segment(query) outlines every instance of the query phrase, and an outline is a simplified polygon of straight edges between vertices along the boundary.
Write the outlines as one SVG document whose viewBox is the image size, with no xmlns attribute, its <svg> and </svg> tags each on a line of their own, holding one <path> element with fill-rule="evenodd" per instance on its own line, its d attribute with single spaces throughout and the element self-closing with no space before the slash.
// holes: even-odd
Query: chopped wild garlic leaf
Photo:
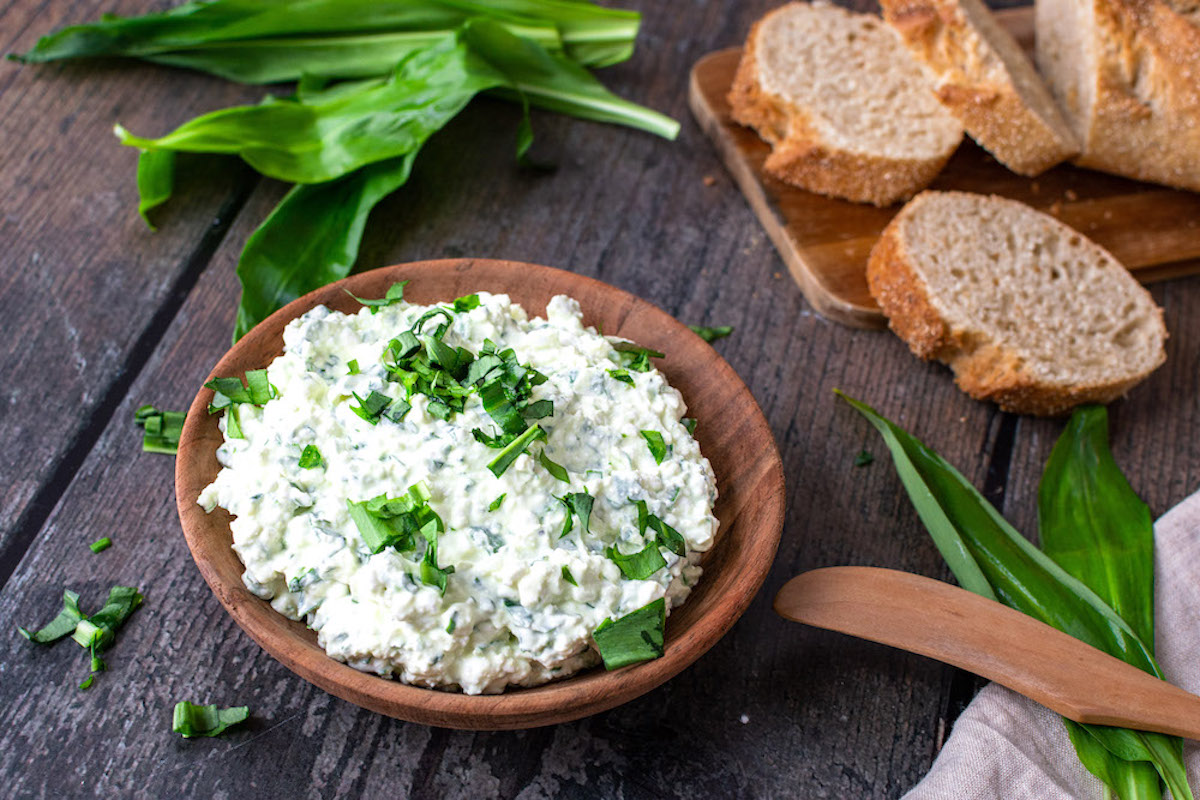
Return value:
<svg viewBox="0 0 1200 800">
<path fill-rule="evenodd" d="M 594 629 L 593 638 L 608 671 L 628 665 L 661 657 L 664 652 L 665 600 L 660 598 L 643 607 L 615 620 L 607 619 Z"/>
<path fill-rule="evenodd" d="M 199 705 L 186 701 L 182 701 L 176 704 L 173 714 L 173 731 L 186 738 L 218 736 L 230 727 L 245 721 L 249 715 L 248 707 L 218 708 L 215 704 Z"/>
</svg>

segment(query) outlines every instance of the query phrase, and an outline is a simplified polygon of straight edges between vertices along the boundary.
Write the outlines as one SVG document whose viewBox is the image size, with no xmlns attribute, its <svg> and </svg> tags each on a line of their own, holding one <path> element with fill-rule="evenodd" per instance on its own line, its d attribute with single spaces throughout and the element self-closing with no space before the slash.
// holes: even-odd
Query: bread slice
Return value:
<svg viewBox="0 0 1200 800">
<path fill-rule="evenodd" d="M 1166 333 L 1161 312 L 1149 294 L 1112 255 L 1057 219 L 1011 199 L 960 192 L 923 192 L 906 205 L 885 230 L 868 259 L 868 287 L 899 336 L 922 358 L 942 360 L 951 367 L 961 388 L 976 399 L 996 401 L 1005 411 L 1043 415 L 1061 414 L 1078 404 L 1111 402 L 1163 364 Z"/>
<path fill-rule="evenodd" d="M 960 123 L 934 98 L 928 81 L 894 32 L 875 16 L 849 12 L 830 4 L 791 3 L 767 14 L 751 29 L 729 98 L 735 121 L 755 128 L 773 148 L 763 168 L 774 177 L 810 191 L 883 206 L 909 196 L 929 184 L 950 157 L 963 137 Z"/>
<path fill-rule="evenodd" d="M 900 33 L 911 54 L 922 63 L 933 77 L 939 99 L 958 117 L 969 135 L 1013 172 L 1033 177 L 1080 152 L 1076 136 L 1020 45 L 996 20 L 980 0 L 881 0 L 885 20 Z"/>
<path fill-rule="evenodd" d="M 1036 6 L 1037 62 L 1080 139 L 1083 151 L 1076 161 L 1082 166 L 1200 192 L 1200 13 L 1195 2 L 1152 0 L 1038 0 Z"/>
</svg>

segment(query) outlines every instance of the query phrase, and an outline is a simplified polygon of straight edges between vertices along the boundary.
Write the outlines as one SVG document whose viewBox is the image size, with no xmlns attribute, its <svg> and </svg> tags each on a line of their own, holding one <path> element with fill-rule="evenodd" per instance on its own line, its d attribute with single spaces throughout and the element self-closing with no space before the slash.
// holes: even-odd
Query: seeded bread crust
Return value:
<svg viewBox="0 0 1200 800">
<path fill-rule="evenodd" d="M 728 98 L 734 120 L 756 130 L 773 148 L 764 163 L 764 170 L 777 179 L 813 192 L 877 206 L 886 206 L 912 196 L 932 182 L 952 155 L 952 150 L 936 160 L 895 159 L 850 152 L 822 143 L 807 112 L 782 98 L 763 90 L 758 77 L 756 45 L 760 28 L 772 15 L 787 10 L 785 5 L 752 25 Z"/>
<path fill-rule="evenodd" d="M 1035 176 L 1078 153 L 1080 148 L 1064 117 L 1011 36 L 997 24 L 990 31 L 974 27 L 959 4 L 965 0 L 881 0 L 885 20 L 900 33 L 911 54 L 935 75 L 938 98 L 958 117 L 970 135 L 1009 169 L 1021 175 Z M 988 63 L 987 47 L 996 56 L 1001 47 L 1028 66 L 1022 73 L 1028 93 L 1040 95 L 1045 119 L 1023 100 L 1015 82 L 1018 78 L 1005 64 L 1002 77 Z M 997 40 L 1007 36 L 1007 43 Z M 979 13 L 990 13 L 981 7 Z"/>
<path fill-rule="evenodd" d="M 916 270 L 913 257 L 906 249 L 902 231 L 906 214 L 934 192 L 925 192 L 913 199 L 885 229 L 869 257 L 867 275 L 870 292 L 888 318 L 891 329 L 907 343 L 914 354 L 923 359 L 942 361 L 954 372 L 958 387 L 975 399 L 995 402 L 1006 412 L 1043 416 L 1059 416 L 1082 404 L 1111 402 L 1142 381 L 1162 363 L 1161 359 L 1147 369 L 1119 380 L 1062 386 L 1044 384 L 1023 368 L 1020 356 L 1000 343 L 991 342 L 966 330 L 956 330 L 945 320 L 931 299 L 928 286 Z"/>
<path fill-rule="evenodd" d="M 1186 3 L 1157 0 L 1039 0 L 1036 20 L 1039 64 L 1082 141 L 1082 154 L 1075 160 L 1080 166 L 1200 192 L 1200 14 Z M 1082 78 L 1095 97 L 1089 108 L 1071 83 L 1071 77 L 1085 71 L 1085 53 L 1067 51 L 1057 39 L 1052 19 L 1069 17 L 1076 4 L 1084 4 L 1092 19 L 1083 32 L 1083 48 L 1095 58 L 1094 70 Z"/>
</svg>

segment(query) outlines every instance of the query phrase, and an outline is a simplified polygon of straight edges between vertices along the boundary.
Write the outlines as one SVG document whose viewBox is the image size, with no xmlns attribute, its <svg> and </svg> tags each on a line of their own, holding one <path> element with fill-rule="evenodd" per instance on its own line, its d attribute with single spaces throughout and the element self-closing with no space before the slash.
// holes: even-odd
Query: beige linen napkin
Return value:
<svg viewBox="0 0 1200 800">
<path fill-rule="evenodd" d="M 989 683 L 963 712 L 926 778 L 906 795 L 904 800 L 965 800 L 1001 798 L 1012 800 L 1102 799 L 1103 785 L 1079 764 L 1059 715 L 999 685 Z M 1168 681 L 1200 695 L 1200 491 L 1169 511 L 1156 524 L 1156 655 Z M 1200 743 L 1185 740 L 1185 759 L 1194 793 L 1200 785 Z"/>
</svg>

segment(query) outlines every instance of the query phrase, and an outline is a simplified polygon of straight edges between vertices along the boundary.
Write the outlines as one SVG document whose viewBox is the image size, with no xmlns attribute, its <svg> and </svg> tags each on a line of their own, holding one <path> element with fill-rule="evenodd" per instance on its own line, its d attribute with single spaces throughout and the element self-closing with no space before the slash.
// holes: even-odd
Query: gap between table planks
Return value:
<svg viewBox="0 0 1200 800">
<path fill-rule="evenodd" d="M 902 204 L 881 208 L 813 194 L 765 175 L 762 166 L 771 149 L 755 132 L 732 121 L 727 96 L 742 50 L 732 47 L 703 56 L 692 68 L 688 103 L 811 305 L 823 316 L 853 327 L 882 327 L 886 321 L 868 290 L 865 273 L 868 256 L 881 231 L 899 210 Z M 1200 273 L 1200 195 L 1063 165 L 1032 179 L 1008 171 L 967 137 L 930 189 L 992 193 L 1019 200 L 1050 213 L 1104 246 L 1143 283 Z M 1033 50 L 1033 8 L 1025 7 L 997 12 L 996 16 L 1027 51 Z"/>
</svg>

